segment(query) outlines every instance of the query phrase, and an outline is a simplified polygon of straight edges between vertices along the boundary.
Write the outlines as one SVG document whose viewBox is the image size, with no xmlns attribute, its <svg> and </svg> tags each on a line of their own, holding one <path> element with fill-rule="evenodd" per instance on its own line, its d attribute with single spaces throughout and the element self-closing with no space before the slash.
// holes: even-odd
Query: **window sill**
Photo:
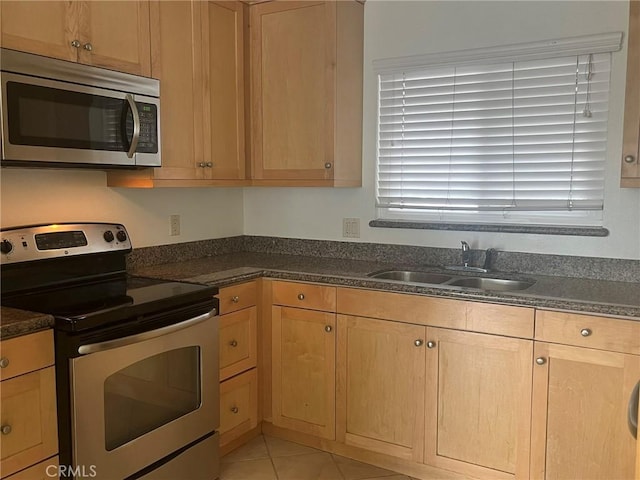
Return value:
<svg viewBox="0 0 640 480">
<path fill-rule="evenodd" d="M 416 221 L 394 220 L 375 219 L 369 222 L 369 227 L 382 228 L 393 228 L 416 229 L 457 231 L 469 231 L 492 232 L 548 235 L 584 236 L 599 237 L 605 237 L 609 235 L 609 230 L 603 227 L 566 226 L 544 225 L 488 224 L 459 223 L 422 222 Z"/>
</svg>

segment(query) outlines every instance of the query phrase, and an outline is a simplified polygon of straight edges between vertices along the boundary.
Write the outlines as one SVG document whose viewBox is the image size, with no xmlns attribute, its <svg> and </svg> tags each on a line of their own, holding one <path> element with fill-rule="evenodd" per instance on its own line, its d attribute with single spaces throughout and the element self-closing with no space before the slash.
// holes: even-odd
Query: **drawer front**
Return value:
<svg viewBox="0 0 640 480">
<path fill-rule="evenodd" d="M 534 328 L 534 309 L 528 308 L 439 298 L 408 294 L 346 288 L 337 288 L 337 311 L 341 314 L 397 321 L 439 327 L 526 338 L 533 338 Z"/>
<path fill-rule="evenodd" d="M 35 333 L 0 341 L 0 380 L 4 380 L 36 370 L 50 366 L 54 364 L 54 355 L 53 330 L 46 330 Z"/>
<path fill-rule="evenodd" d="M 257 376 L 256 369 L 252 369 L 242 374 L 221 383 L 220 388 L 220 421 L 221 445 L 225 444 L 257 426 L 257 417 L 258 413 L 257 404 Z"/>
<path fill-rule="evenodd" d="M 9 475 L 52 456 L 57 453 L 57 433 L 54 366 L 4 381 L 1 385 L 0 423 L 4 429 L 10 429 L 7 433 L 3 433 L 0 437 L 0 459 L 3 475 Z"/>
<path fill-rule="evenodd" d="M 257 282 L 255 281 L 224 287 L 219 290 L 220 310 L 221 315 L 240 310 L 257 304 Z"/>
<path fill-rule="evenodd" d="M 536 310 L 536 316 L 535 339 L 548 342 L 565 344 L 626 353 L 640 355 L 640 322 L 580 314 Z"/>
<path fill-rule="evenodd" d="M 256 306 L 228 314 L 220 317 L 219 342 L 220 376 L 221 381 L 256 366 L 257 352 L 257 309 Z"/>
<path fill-rule="evenodd" d="M 58 477 L 58 472 L 59 460 L 57 456 L 51 458 L 39 463 L 8 477 L 3 477 L 7 480 L 50 480 Z M 87 470 L 87 474 L 91 474 L 91 470 Z"/>
<path fill-rule="evenodd" d="M 309 284 L 305 283 L 274 281 L 272 285 L 272 300 L 273 304 L 313 310 L 319 310 L 332 312 L 336 312 L 336 288 L 328 286 Z"/>
</svg>

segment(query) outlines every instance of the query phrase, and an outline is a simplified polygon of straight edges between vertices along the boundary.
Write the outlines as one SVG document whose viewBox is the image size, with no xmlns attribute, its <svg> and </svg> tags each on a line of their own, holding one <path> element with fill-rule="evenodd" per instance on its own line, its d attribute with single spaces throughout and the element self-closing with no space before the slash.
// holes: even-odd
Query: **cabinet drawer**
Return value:
<svg viewBox="0 0 640 480">
<path fill-rule="evenodd" d="M 54 352 L 53 333 L 51 329 L 6 340 L 0 341 L 0 357 L 3 359 L 2 364 L 7 363 L 5 367 L 0 368 L 0 380 L 4 380 L 36 370 L 41 369 L 54 364 Z"/>
<path fill-rule="evenodd" d="M 11 430 L 1 436 L 0 455 L 1 468 L 3 475 L 9 475 L 52 456 L 57 453 L 57 436 L 55 386 L 55 375 L 53 366 L 1 382 L 0 424 L 5 428 L 9 427 Z"/>
<path fill-rule="evenodd" d="M 220 430 L 221 436 L 220 443 L 223 445 L 257 426 L 257 378 L 256 369 L 252 369 L 238 376 L 222 382 L 220 386 Z"/>
<path fill-rule="evenodd" d="M 222 315 L 256 305 L 257 301 L 257 283 L 254 281 L 220 288 L 218 297 L 220 301 L 220 314 Z"/>
<path fill-rule="evenodd" d="M 536 310 L 535 340 L 572 345 L 639 355 L 640 351 L 640 322 L 579 314 Z"/>
<path fill-rule="evenodd" d="M 7 480 L 51 480 L 58 477 L 59 458 L 56 456 L 39 463 L 8 477 L 3 477 Z M 86 473 L 90 474 L 92 472 L 88 469 Z"/>
<path fill-rule="evenodd" d="M 318 310 L 336 312 L 336 288 L 328 286 L 291 282 L 274 281 L 272 285 L 273 304 L 313 310 Z"/>
<path fill-rule="evenodd" d="M 255 306 L 228 314 L 220 317 L 219 342 L 220 377 L 221 381 L 256 366 L 257 350 L 257 310 Z"/>
<path fill-rule="evenodd" d="M 417 324 L 524 338 L 533 338 L 534 328 L 534 309 L 528 308 L 439 298 L 408 294 L 346 288 L 337 288 L 337 311 L 342 314 L 398 321 Z"/>
</svg>

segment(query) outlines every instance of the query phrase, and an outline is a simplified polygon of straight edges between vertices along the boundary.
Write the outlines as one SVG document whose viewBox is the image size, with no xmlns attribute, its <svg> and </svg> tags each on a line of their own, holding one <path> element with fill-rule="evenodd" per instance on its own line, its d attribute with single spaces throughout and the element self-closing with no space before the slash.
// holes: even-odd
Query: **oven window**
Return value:
<svg viewBox="0 0 640 480">
<path fill-rule="evenodd" d="M 107 378 L 104 385 L 105 439 L 105 449 L 110 451 L 120 446 L 199 408 L 201 403 L 200 374 L 200 347 L 192 346 L 173 350 L 147 358 L 117 372 Z"/>
</svg>

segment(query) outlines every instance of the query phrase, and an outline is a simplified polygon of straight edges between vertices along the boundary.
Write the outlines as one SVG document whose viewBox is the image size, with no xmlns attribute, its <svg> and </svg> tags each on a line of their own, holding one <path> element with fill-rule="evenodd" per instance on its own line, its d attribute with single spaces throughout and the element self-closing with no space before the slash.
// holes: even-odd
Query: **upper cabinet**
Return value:
<svg viewBox="0 0 640 480">
<path fill-rule="evenodd" d="M 640 187 L 640 76 L 640 0 L 630 0 L 628 40 L 627 73 L 624 118 L 621 183 L 621 187 Z"/>
<path fill-rule="evenodd" d="M 149 1 L 128 2 L 124 1 L 41 1 L 34 2 L 13 1 L 0 2 L 2 34 L 1 39 L 2 47 L 111 69 L 144 76 L 151 76 L 150 38 L 149 31 Z"/>
<path fill-rule="evenodd" d="M 137 171 L 123 171 L 109 172 L 108 181 L 109 186 L 142 187 L 201 186 L 242 184 L 245 177 L 245 125 L 244 38 L 246 34 L 245 5 L 239 2 L 189 1 L 153 1 L 150 6 L 151 16 L 151 41 L 152 75 L 160 80 L 162 167 Z"/>
<path fill-rule="evenodd" d="M 251 163 L 253 184 L 262 185 L 361 186 L 363 28 L 363 4 L 353 1 L 329 2 L 293 1 L 259 3 L 251 7 Z"/>
</svg>

